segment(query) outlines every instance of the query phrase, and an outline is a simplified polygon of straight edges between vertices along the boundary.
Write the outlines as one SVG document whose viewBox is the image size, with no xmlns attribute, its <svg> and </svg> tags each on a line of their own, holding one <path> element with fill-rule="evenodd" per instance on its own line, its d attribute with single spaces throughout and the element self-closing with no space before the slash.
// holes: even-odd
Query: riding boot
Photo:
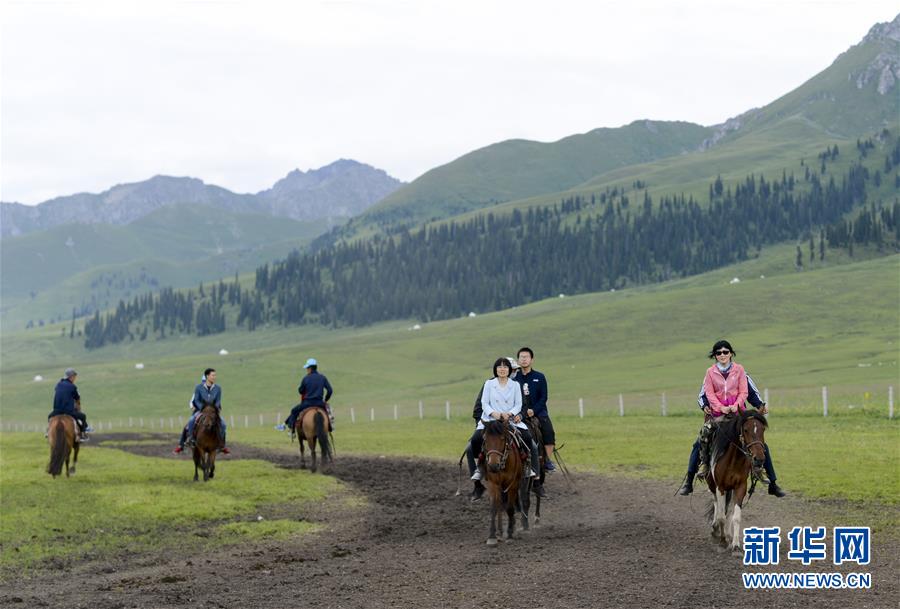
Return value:
<svg viewBox="0 0 900 609">
<path fill-rule="evenodd" d="M 484 494 L 485 488 L 483 484 L 479 481 L 475 481 L 472 493 L 470 495 L 470 500 L 474 502 L 480 500 Z"/>
<path fill-rule="evenodd" d="M 540 473 L 540 461 L 537 444 L 534 442 L 532 442 L 530 456 L 531 454 L 531 467 L 534 472 L 536 477 L 539 477 Z"/>
<path fill-rule="evenodd" d="M 699 455 L 700 465 L 697 476 L 699 479 L 704 480 L 709 472 L 709 444 L 712 431 L 712 423 L 704 423 L 699 433 L 698 440 L 700 447 L 700 451 Z"/>
<path fill-rule="evenodd" d="M 679 490 L 678 494 L 682 496 L 687 496 L 693 493 L 693 477 L 689 471 L 684 483 Z"/>
</svg>

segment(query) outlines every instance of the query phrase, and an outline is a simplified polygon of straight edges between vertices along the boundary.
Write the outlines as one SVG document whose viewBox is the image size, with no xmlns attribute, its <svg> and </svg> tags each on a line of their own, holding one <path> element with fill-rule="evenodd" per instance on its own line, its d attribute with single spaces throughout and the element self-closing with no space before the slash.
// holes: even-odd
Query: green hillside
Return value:
<svg viewBox="0 0 900 609">
<path fill-rule="evenodd" d="M 838 145 L 843 151 L 855 145 L 856 139 L 870 137 L 885 128 L 896 132 L 900 124 L 900 101 L 897 84 L 882 75 L 885 67 L 900 65 L 900 52 L 896 39 L 900 16 L 891 23 L 876 25 L 864 40 L 839 56 L 830 66 L 788 94 L 759 109 L 754 109 L 713 128 L 690 124 L 638 121 L 618 129 L 601 129 L 548 144 L 516 140 L 487 146 L 430 171 L 386 199 L 353 222 L 347 236 L 366 235 L 376 228 L 401 222 L 415 224 L 424 221 L 495 210 L 498 203 L 505 208 L 552 204 L 572 195 L 589 196 L 610 187 L 629 188 L 637 181 L 644 183 L 651 196 L 682 194 L 706 201 L 707 185 L 721 175 L 723 180 L 741 180 L 751 173 L 770 176 L 797 168 L 801 159 L 811 162 L 827 146 Z"/>
<path fill-rule="evenodd" d="M 267 419 L 291 406 L 304 359 L 315 355 L 337 389 L 334 405 L 346 416 L 349 406 L 361 413 L 377 406 L 383 414 L 395 402 L 409 413 L 420 399 L 436 415 L 448 399 L 463 416 L 494 358 L 528 343 L 537 351 L 537 367 L 549 374 L 553 407 L 572 414 L 578 397 L 613 412 L 618 392 L 628 396 L 629 408 L 658 409 L 660 391 L 668 393 L 671 412 L 691 412 L 693 398 L 708 362 L 705 356 L 713 340 L 726 335 L 738 349 L 739 359 L 780 401 L 780 407 L 815 412 L 821 385 L 832 385 L 834 402 L 863 404 L 863 393 L 869 391 L 884 409 L 886 386 L 897 381 L 898 340 L 897 295 L 900 290 L 900 255 L 857 262 L 831 258 L 803 272 L 793 271 L 791 246 L 769 248 L 757 259 L 683 280 L 641 288 L 547 300 L 491 314 L 427 324 L 411 331 L 412 322 L 387 323 L 359 330 L 315 327 L 272 328 L 249 332 L 239 330 L 208 337 L 181 336 L 160 341 L 132 342 L 87 352 L 80 341 L 60 338 L 58 326 L 4 337 L 0 392 L 4 421 L 40 422 L 53 387 L 31 381 L 37 373 L 53 381 L 68 364 L 78 366 L 85 401 L 94 417 L 177 416 L 201 370 L 210 364 L 218 369 L 230 412 L 240 414 L 266 413 Z M 144 370 L 134 370 L 136 361 L 146 364 Z M 224 347 L 230 352 L 227 356 L 216 355 Z"/>
<path fill-rule="evenodd" d="M 105 309 L 115 305 L 119 299 L 165 286 L 189 286 L 250 270 L 267 261 L 283 256 L 293 249 L 302 247 L 330 227 L 320 222 L 303 222 L 260 215 L 235 214 L 203 206 L 178 205 L 163 208 L 131 224 L 120 226 L 97 224 L 71 224 L 0 241 L 1 288 L 3 298 L 2 321 L 6 330 L 23 327 L 29 320 L 69 319 L 73 308 Z"/>
<path fill-rule="evenodd" d="M 664 157 L 682 154 L 698 148 L 703 140 L 713 134 L 711 129 L 685 122 L 635 121 L 629 125 L 614 129 L 604 128 L 573 136 L 551 143 L 517 140 L 501 142 L 472 152 L 450 163 L 431 170 L 371 208 L 352 223 L 363 224 L 403 221 L 414 222 L 454 215 L 495 203 L 567 189 L 603 172 Z"/>
</svg>

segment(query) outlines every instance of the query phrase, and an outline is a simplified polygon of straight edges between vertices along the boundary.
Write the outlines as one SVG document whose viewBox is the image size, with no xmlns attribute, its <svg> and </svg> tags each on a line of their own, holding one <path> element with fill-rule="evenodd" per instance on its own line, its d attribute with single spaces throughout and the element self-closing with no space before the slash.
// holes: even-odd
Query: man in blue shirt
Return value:
<svg viewBox="0 0 900 609">
<path fill-rule="evenodd" d="M 52 412 L 48 415 L 48 419 L 54 416 L 63 415 L 72 416 L 77 422 L 80 434 L 80 441 L 87 441 L 86 433 L 92 430 L 87 426 L 86 415 L 81 411 L 80 398 L 77 387 L 75 384 L 78 374 L 73 368 L 67 368 L 64 373 L 64 377 L 56 385 Z"/>
<path fill-rule="evenodd" d="M 301 397 L 301 402 L 293 408 L 285 422 L 287 429 L 293 433 L 293 428 L 295 423 L 302 411 L 310 407 L 322 407 L 328 410 L 327 403 L 333 394 L 332 388 L 327 378 L 317 371 L 317 359 L 309 358 L 304 366 L 306 373 L 297 389 Z"/>
<path fill-rule="evenodd" d="M 534 354 L 530 347 L 521 347 L 517 354 L 518 363 L 520 367 L 519 373 L 516 379 L 522 386 L 523 394 L 527 390 L 529 395 L 528 406 L 526 412 L 527 416 L 537 417 L 540 425 L 546 455 L 544 468 L 548 472 L 553 472 L 556 468 L 551 458 L 555 447 L 555 432 L 547 409 L 548 390 L 546 378 L 541 372 L 532 369 Z"/>
<path fill-rule="evenodd" d="M 226 445 L 226 425 L 224 420 L 221 416 L 221 403 L 222 389 L 215 382 L 217 377 L 215 369 L 207 368 L 204 372 L 201 383 L 196 386 L 191 402 L 192 414 L 186 426 L 182 432 L 179 445 L 173 452 L 177 454 L 181 453 L 186 443 L 193 444 L 193 432 L 196 421 L 205 405 L 210 403 L 219 411 L 220 431 L 222 446 L 221 453 L 230 455 L 230 450 Z"/>
</svg>

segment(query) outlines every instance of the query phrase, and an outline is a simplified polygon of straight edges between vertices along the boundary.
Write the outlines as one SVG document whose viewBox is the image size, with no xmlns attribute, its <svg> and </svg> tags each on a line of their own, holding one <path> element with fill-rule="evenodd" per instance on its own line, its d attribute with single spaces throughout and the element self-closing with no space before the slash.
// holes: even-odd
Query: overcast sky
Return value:
<svg viewBox="0 0 900 609">
<path fill-rule="evenodd" d="M 828 66 L 838 54 L 860 41 L 874 23 L 894 19 L 897 0 L 707 0 L 595 0 L 583 2 L 368 0 L 305 2 L 227 1 L 75 2 L 30 0 L 2 3 L 0 41 L 0 200 L 35 204 L 55 196 L 104 190 L 115 184 L 144 180 L 156 174 L 196 177 L 238 192 L 255 192 L 269 187 L 290 170 L 317 168 L 340 158 L 354 158 L 408 181 L 471 150 L 512 137 L 549 141 L 600 127 L 617 127 L 637 119 L 682 120 L 710 125 L 778 98 Z"/>
</svg>

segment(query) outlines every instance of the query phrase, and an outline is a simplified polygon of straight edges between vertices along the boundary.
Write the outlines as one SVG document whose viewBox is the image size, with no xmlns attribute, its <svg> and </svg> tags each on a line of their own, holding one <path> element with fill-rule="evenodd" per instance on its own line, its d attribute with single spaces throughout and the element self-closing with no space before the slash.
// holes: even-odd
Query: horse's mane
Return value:
<svg viewBox="0 0 900 609">
<path fill-rule="evenodd" d="M 732 442 L 738 442 L 743 424 L 748 420 L 752 418 L 762 424 L 764 428 L 767 428 L 768 424 L 764 416 L 755 410 L 745 410 L 740 416 L 728 417 L 719 424 L 714 443 L 712 454 L 717 455 L 722 455 L 728 450 L 729 446 Z"/>
<path fill-rule="evenodd" d="M 501 435 L 505 432 L 505 427 L 504 423 L 498 420 L 493 420 L 485 425 L 485 434 L 494 435 Z"/>
</svg>

